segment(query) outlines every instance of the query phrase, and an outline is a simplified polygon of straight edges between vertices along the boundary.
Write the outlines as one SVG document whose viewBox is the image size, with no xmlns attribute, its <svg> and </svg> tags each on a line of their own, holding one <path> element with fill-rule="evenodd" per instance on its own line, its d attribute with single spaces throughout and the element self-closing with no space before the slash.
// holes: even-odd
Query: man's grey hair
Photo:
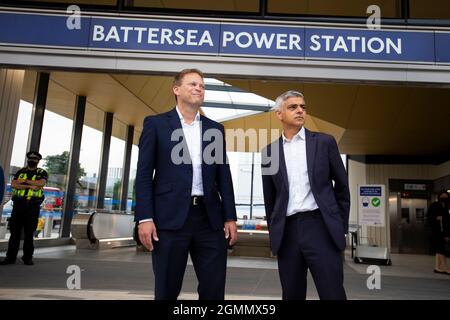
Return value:
<svg viewBox="0 0 450 320">
<path fill-rule="evenodd" d="M 292 97 L 299 97 L 305 99 L 303 94 L 297 91 L 291 90 L 290 90 L 283 93 L 279 96 L 277 97 L 275 101 L 275 105 L 271 108 L 271 110 L 276 111 L 280 111 L 283 104 L 286 100 Z"/>
</svg>

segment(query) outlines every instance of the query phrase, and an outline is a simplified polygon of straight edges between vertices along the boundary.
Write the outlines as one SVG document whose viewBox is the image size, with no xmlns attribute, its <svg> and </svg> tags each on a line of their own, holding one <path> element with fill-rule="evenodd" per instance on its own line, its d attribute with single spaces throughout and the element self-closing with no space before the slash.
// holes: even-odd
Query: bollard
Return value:
<svg viewBox="0 0 450 320">
<path fill-rule="evenodd" d="M 44 218 L 43 236 L 45 238 L 50 238 L 53 227 L 53 216 L 51 215 L 45 215 Z"/>
<path fill-rule="evenodd" d="M 3 239 L 5 239 L 7 228 L 7 223 L 5 222 L 0 222 L 0 240 Z"/>
</svg>

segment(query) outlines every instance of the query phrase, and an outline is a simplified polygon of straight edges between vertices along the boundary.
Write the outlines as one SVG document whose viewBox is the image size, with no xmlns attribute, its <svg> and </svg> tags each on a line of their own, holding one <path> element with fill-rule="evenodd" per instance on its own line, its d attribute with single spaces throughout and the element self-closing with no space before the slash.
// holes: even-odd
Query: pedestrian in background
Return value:
<svg viewBox="0 0 450 320">
<path fill-rule="evenodd" d="M 450 208 L 449 203 L 449 193 L 445 190 L 441 190 L 438 194 L 437 201 L 431 204 L 428 210 L 428 218 L 431 228 L 431 239 L 432 249 L 435 254 L 435 265 L 434 272 L 442 274 L 450 274 L 450 270 L 448 267 L 446 260 L 446 246 L 448 249 L 449 237 L 450 239 L 449 220 L 450 220 L 449 213 Z"/>
</svg>

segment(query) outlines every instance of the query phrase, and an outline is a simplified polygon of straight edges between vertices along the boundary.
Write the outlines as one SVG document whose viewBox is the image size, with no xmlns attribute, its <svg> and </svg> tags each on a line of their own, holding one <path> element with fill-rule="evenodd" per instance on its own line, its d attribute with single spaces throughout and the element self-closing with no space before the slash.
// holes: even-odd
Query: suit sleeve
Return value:
<svg viewBox="0 0 450 320">
<path fill-rule="evenodd" d="M 135 221 L 139 222 L 140 220 L 154 218 L 154 204 L 153 181 L 153 174 L 155 167 L 156 143 L 156 129 L 151 117 L 146 117 L 144 121 L 144 128 L 139 141 L 139 152 L 136 176 L 136 202 Z"/>
<path fill-rule="evenodd" d="M 267 149 L 263 149 L 261 153 L 262 160 L 261 163 L 262 183 L 265 209 L 268 226 L 270 229 L 270 219 L 274 208 L 276 195 L 276 189 L 272 179 L 272 175 L 268 174 L 267 170 L 272 164 L 268 155 L 267 157 Z"/>
<path fill-rule="evenodd" d="M 348 233 L 349 216 L 350 206 L 350 194 L 347 173 L 343 164 L 335 139 L 332 137 L 330 137 L 329 147 L 330 169 L 331 178 L 335 183 L 334 187 L 334 191 L 337 203 L 340 209 L 341 216 L 343 220 L 344 226 L 344 233 Z"/>
<path fill-rule="evenodd" d="M 218 164 L 217 169 L 217 180 L 218 190 L 220 194 L 222 201 L 222 210 L 225 221 L 237 220 L 236 208 L 235 203 L 234 192 L 231 174 L 226 153 L 225 135 L 223 126 L 221 126 L 220 130 L 222 138 L 222 150 L 223 154 L 222 163 Z"/>
</svg>

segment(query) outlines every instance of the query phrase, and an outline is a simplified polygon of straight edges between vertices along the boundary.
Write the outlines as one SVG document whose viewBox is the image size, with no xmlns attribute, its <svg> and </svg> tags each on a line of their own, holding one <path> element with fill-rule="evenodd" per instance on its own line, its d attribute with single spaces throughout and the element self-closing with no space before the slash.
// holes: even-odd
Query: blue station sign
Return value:
<svg viewBox="0 0 450 320">
<path fill-rule="evenodd" d="M 80 16 L 79 27 L 71 29 L 67 22 L 72 16 L 65 15 L 7 12 L 0 12 L 0 45 L 32 47 L 68 48 L 72 49 L 154 53 L 199 54 L 221 56 L 284 58 L 304 60 L 333 60 L 414 63 L 450 63 L 450 32 L 436 31 L 382 30 L 373 30 L 358 28 L 312 27 L 297 25 L 282 26 L 278 25 L 239 23 L 161 20 L 88 16 Z"/>
</svg>

